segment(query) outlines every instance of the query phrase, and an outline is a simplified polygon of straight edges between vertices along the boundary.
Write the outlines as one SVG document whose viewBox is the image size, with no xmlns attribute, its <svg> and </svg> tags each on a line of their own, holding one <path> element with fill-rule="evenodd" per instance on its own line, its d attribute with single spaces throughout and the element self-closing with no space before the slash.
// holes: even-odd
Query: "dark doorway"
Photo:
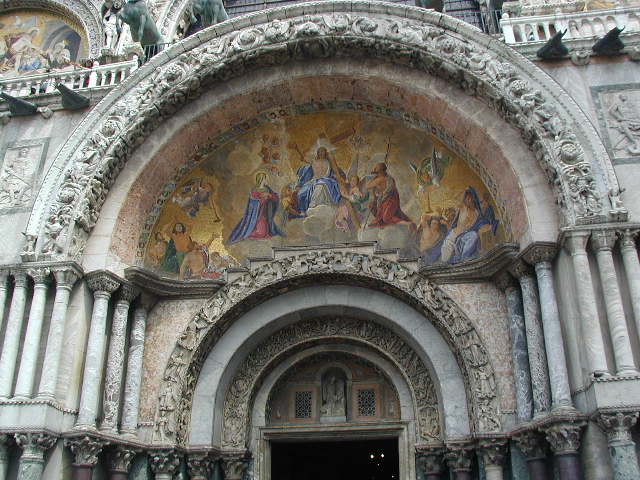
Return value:
<svg viewBox="0 0 640 480">
<path fill-rule="evenodd" d="M 399 480 L 399 468 L 398 443 L 397 439 L 383 440 L 343 441 L 333 442 L 273 442 L 271 448 L 272 480 L 393 480 Z"/>
</svg>

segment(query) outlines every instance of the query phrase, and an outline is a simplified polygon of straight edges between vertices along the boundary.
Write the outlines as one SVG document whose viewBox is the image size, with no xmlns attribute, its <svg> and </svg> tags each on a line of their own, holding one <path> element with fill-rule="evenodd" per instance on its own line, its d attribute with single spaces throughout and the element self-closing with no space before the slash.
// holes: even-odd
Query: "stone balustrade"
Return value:
<svg viewBox="0 0 640 480">
<path fill-rule="evenodd" d="M 522 44 L 545 41 L 559 31 L 567 30 L 564 40 L 571 40 L 601 37 L 614 27 L 625 28 L 625 34 L 636 32 L 640 32 L 640 19 L 636 10 L 629 8 L 616 8 L 591 11 L 584 11 L 568 13 L 558 10 L 552 14 L 524 16 L 515 16 L 505 11 L 500 21 L 500 26 L 504 35 L 504 41 L 508 44 Z"/>
<path fill-rule="evenodd" d="M 23 97 L 32 95 L 52 93 L 56 92 L 56 85 L 61 83 L 73 90 L 101 87 L 112 87 L 122 82 L 138 68 L 138 60 L 134 60 L 95 66 L 91 68 L 85 68 L 69 71 L 59 71 L 42 74 L 25 76 L 8 79 L 0 79 L 0 87 L 3 92 L 15 97 Z"/>
</svg>

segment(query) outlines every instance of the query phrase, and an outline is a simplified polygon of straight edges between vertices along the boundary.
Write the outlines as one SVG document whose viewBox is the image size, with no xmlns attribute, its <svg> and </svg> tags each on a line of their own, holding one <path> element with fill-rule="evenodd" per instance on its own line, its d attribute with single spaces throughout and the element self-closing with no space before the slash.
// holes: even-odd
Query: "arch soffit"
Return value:
<svg viewBox="0 0 640 480">
<path fill-rule="evenodd" d="M 347 251 L 321 250 L 283 258 L 266 263 L 220 288 L 183 330 L 168 360 L 160 387 L 156 413 L 157 441 L 183 443 L 186 439 L 195 388 L 203 365 L 214 346 L 240 315 L 260 303 L 287 290 L 311 284 L 316 285 L 324 283 L 337 284 L 362 285 L 378 290 L 387 291 L 395 297 L 399 297 L 430 318 L 451 349 L 463 374 L 475 432 L 500 432 L 501 424 L 494 370 L 487 351 L 474 325 L 449 297 L 437 286 L 432 284 L 419 274 L 399 264 L 380 257 Z"/>
<path fill-rule="evenodd" d="M 99 11 L 93 3 L 79 0 L 4 0 L 2 4 L 2 11 L 21 9 L 40 9 L 58 13 L 63 16 L 70 17 L 75 22 L 83 26 L 88 40 L 88 48 L 90 57 L 97 58 L 100 54 L 104 39 L 104 28 L 101 20 Z"/>
<path fill-rule="evenodd" d="M 610 192 L 619 192 L 618 183 L 609 158 L 597 132 L 571 97 L 545 73 L 505 45 L 450 17 L 416 8 L 372 2 L 333 2 L 312 3 L 259 12 L 234 19 L 200 32 L 161 53 L 107 96 L 74 131 L 58 154 L 43 183 L 27 227 L 27 252 L 42 252 L 44 258 L 81 257 L 88 234 L 95 225 L 108 190 L 134 150 L 163 121 L 212 84 L 238 76 L 251 69 L 305 59 L 337 56 L 370 56 L 410 66 L 446 79 L 463 88 L 466 94 L 482 97 L 522 133 L 523 139 L 535 153 L 553 188 L 565 225 L 573 225 L 586 217 L 592 222 L 606 220 L 608 212 L 603 204 Z"/>
</svg>

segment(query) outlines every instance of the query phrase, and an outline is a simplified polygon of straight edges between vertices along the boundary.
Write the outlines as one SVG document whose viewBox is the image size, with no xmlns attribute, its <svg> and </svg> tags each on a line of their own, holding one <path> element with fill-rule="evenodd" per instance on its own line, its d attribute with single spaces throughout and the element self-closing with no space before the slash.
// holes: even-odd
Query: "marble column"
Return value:
<svg viewBox="0 0 640 480">
<path fill-rule="evenodd" d="M 212 472 L 213 460 L 207 453 L 194 453 L 188 455 L 187 464 L 190 480 L 209 480 Z"/>
<path fill-rule="evenodd" d="M 19 345 L 21 337 L 27 294 L 27 279 L 26 272 L 22 271 L 11 272 L 14 278 L 14 287 L 8 319 L 5 332 L 2 353 L 0 357 L 0 397 L 8 398 L 11 396 Z"/>
<path fill-rule="evenodd" d="M 593 231 L 591 239 L 591 246 L 595 250 L 602 289 L 603 289 L 605 307 L 607 314 L 610 334 L 613 346 L 617 375 L 635 375 L 639 372 L 635 367 L 628 330 L 612 254 L 616 241 L 616 233 L 612 231 Z"/>
<path fill-rule="evenodd" d="M 497 439 L 483 439 L 478 442 L 478 452 L 483 460 L 486 480 L 503 480 L 503 469 L 507 456 L 507 441 L 503 439 Z"/>
<path fill-rule="evenodd" d="M 130 304 L 140 291 L 130 283 L 123 283 L 118 291 L 116 305 L 114 310 L 106 370 L 103 401 L 103 412 L 104 416 L 101 426 L 101 430 L 116 433 L 119 418 L 120 398 L 125 358 L 125 348 L 128 316 Z"/>
<path fill-rule="evenodd" d="M 524 257 L 527 262 L 534 266 L 536 274 L 540 299 L 541 314 L 549 375 L 551 396 L 551 410 L 556 410 L 560 408 L 573 408 L 573 403 L 571 397 L 569 378 L 559 312 L 555 290 L 552 266 L 551 262 L 557 253 L 557 248 L 555 244 L 537 244 L 527 251 Z"/>
<path fill-rule="evenodd" d="M 22 449 L 22 453 L 20 457 L 18 471 L 17 480 L 41 480 L 44 469 L 44 458 L 45 452 L 54 446 L 58 437 L 45 433 L 21 433 L 15 435 L 16 442 Z"/>
<path fill-rule="evenodd" d="M 582 340 L 588 359 L 590 372 L 596 377 L 610 375 L 607 365 L 603 339 L 596 305 L 591 273 L 586 249 L 586 245 L 590 235 L 590 232 L 567 232 L 565 239 L 565 246 L 571 255 L 574 273 L 574 278 L 577 296 L 577 304 L 580 316 Z"/>
<path fill-rule="evenodd" d="M 585 426 L 585 422 L 562 422 L 544 428 L 546 438 L 554 454 L 557 469 L 559 476 L 559 480 L 582 480 L 583 478 L 580 460 L 578 451 L 580 444 L 581 429 Z"/>
<path fill-rule="evenodd" d="M 527 345 L 531 375 L 534 413 L 534 418 L 543 414 L 550 409 L 550 399 L 549 376 L 545 348 L 537 286 L 536 281 L 530 268 L 523 261 L 519 260 L 509 269 L 519 280 L 522 293 L 527 341 Z"/>
<path fill-rule="evenodd" d="M 520 450 L 526 458 L 529 476 L 529 480 L 548 480 L 547 459 L 547 445 L 543 434 L 537 431 L 530 430 L 515 434 L 513 438 L 517 443 Z"/>
<path fill-rule="evenodd" d="M 635 444 L 632 439 L 630 429 L 634 427 L 638 420 L 639 413 L 637 411 L 633 412 L 619 412 L 600 412 L 597 417 L 597 423 L 607 436 L 609 449 L 614 475 L 614 480 L 625 480 L 640 479 L 640 470 L 637 457 Z"/>
<path fill-rule="evenodd" d="M 71 450 L 74 459 L 72 463 L 72 480 L 91 480 L 93 468 L 98 464 L 98 457 L 100 453 L 105 446 L 107 442 L 88 436 L 83 436 L 66 440 L 65 445 Z"/>
<path fill-rule="evenodd" d="M 123 445 L 119 445 L 109 452 L 108 459 L 109 480 L 127 480 L 129 475 L 131 464 L 137 452 L 133 449 Z"/>
<path fill-rule="evenodd" d="M 4 323 L 5 307 L 9 289 L 9 280 L 10 272 L 7 270 L 0 270 L 0 330 Z"/>
<path fill-rule="evenodd" d="M 416 454 L 416 461 L 418 470 L 421 472 L 424 480 L 442 480 L 442 478 L 444 467 L 444 456 L 445 452 L 443 448 L 420 449 Z"/>
<path fill-rule="evenodd" d="M 0 434 L 0 480 L 6 480 L 9 464 L 10 457 L 9 456 L 9 451 L 8 444 L 10 440 L 9 435 L 5 434 Z"/>
<path fill-rule="evenodd" d="M 522 300 L 519 287 L 512 276 L 505 271 L 496 278 L 496 285 L 505 292 L 506 299 L 510 322 L 509 326 L 510 332 L 512 357 L 516 398 L 516 415 L 519 422 L 529 421 L 533 415 L 533 402 L 529 360 L 528 355 L 525 324 Z"/>
<path fill-rule="evenodd" d="M 154 474 L 156 480 L 172 480 L 174 474 L 180 465 L 181 459 L 177 452 L 173 450 L 156 451 L 149 454 L 151 468 Z"/>
<path fill-rule="evenodd" d="M 450 470 L 454 475 L 454 480 L 471 480 L 471 476 L 473 456 L 473 448 L 469 446 L 454 445 L 456 446 L 447 446 L 446 460 Z"/>
<path fill-rule="evenodd" d="M 103 374 L 104 362 L 104 352 L 107 335 L 106 329 L 109 299 L 111 295 L 121 284 L 110 273 L 100 271 L 87 275 L 87 282 L 94 295 L 94 301 L 88 341 L 78 416 L 75 427 L 82 429 L 94 429 L 99 405 L 100 393 L 100 385 Z"/>
<path fill-rule="evenodd" d="M 42 371 L 48 374 L 42 375 L 38 389 L 38 398 L 51 400 L 55 398 L 59 368 L 62 352 L 67 311 L 72 289 L 77 279 L 81 276 L 81 272 L 77 269 L 70 266 L 60 266 L 51 268 L 56 281 L 56 291 L 50 323 Z"/>
<path fill-rule="evenodd" d="M 636 243 L 637 231 L 626 230 L 619 233 L 620 239 L 620 248 L 623 260 L 624 268 L 630 295 L 632 308 L 633 310 L 637 333 L 640 335 L 640 261 L 638 254 Z"/>
<path fill-rule="evenodd" d="M 142 375 L 142 366 L 143 360 L 146 323 L 148 313 L 155 303 L 155 298 L 143 292 L 138 299 L 138 303 L 134 310 L 133 321 L 130 336 L 130 342 L 127 363 L 127 369 L 124 392 L 123 409 L 121 425 L 121 432 L 135 436 L 137 432 L 138 416 Z"/>
<path fill-rule="evenodd" d="M 17 379 L 14 396 L 22 399 L 26 399 L 32 396 L 39 350 L 46 303 L 50 272 L 49 268 L 32 268 L 27 271 L 28 275 L 34 280 L 34 291 L 28 320 L 27 329 L 25 334 L 21 359 Z"/>
</svg>

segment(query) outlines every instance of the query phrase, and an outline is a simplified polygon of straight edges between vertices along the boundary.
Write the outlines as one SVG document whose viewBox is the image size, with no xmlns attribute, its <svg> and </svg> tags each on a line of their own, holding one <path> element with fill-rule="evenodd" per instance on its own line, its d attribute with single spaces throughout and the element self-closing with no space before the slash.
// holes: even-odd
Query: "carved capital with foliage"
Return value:
<svg viewBox="0 0 640 480">
<path fill-rule="evenodd" d="M 98 461 L 98 456 L 107 444 L 104 440 L 98 439 L 87 435 L 65 440 L 65 444 L 71 451 L 74 457 L 74 461 L 73 464 L 79 466 L 95 466 Z"/>
<path fill-rule="evenodd" d="M 560 422 L 544 428 L 544 432 L 554 454 L 558 455 L 573 454 L 577 454 L 580 445 L 581 435 L 581 430 L 587 424 L 584 422 Z"/>
<path fill-rule="evenodd" d="M 149 453 L 149 457 L 151 468 L 154 474 L 174 474 L 180 465 L 181 461 L 181 455 L 179 455 L 177 451 L 173 450 L 163 450 Z"/>
<path fill-rule="evenodd" d="M 225 480 L 242 480 L 244 473 L 248 466 L 249 457 L 244 453 L 232 453 L 230 454 L 223 454 L 221 458 L 221 465 L 224 472 Z"/>
<path fill-rule="evenodd" d="M 58 437 L 47 433 L 20 433 L 15 435 L 16 443 L 23 449 L 22 458 L 28 458 L 34 460 L 43 460 L 45 452 L 54 446 L 58 439 Z"/>
<path fill-rule="evenodd" d="M 596 230 L 592 232 L 590 241 L 592 249 L 597 252 L 600 251 L 611 251 L 614 247 L 617 240 L 617 236 L 615 231 L 611 230 Z"/>
<path fill-rule="evenodd" d="M 639 411 L 620 411 L 616 412 L 599 412 L 596 417 L 596 422 L 601 429 L 606 433 L 609 443 L 629 443 L 632 441 L 630 429 L 634 427 L 638 420 L 639 415 Z"/>
<path fill-rule="evenodd" d="M 206 453 L 196 453 L 194 454 L 189 454 L 187 458 L 187 465 L 190 477 L 193 480 L 205 480 L 209 479 L 213 468 L 214 459 Z"/>
<path fill-rule="evenodd" d="M 50 281 L 50 276 L 51 270 L 46 267 L 36 267 L 27 269 L 27 273 L 33 280 L 36 285 L 41 284 L 48 284 Z"/>
<path fill-rule="evenodd" d="M 622 250 L 627 249 L 631 249 L 635 251 L 637 247 L 637 241 L 640 231 L 636 230 L 628 229 L 617 232 L 620 242 L 620 247 Z"/>
<path fill-rule="evenodd" d="M 453 472 L 470 472 L 472 468 L 473 457 L 474 455 L 474 450 L 472 446 L 467 444 L 463 445 L 447 445 L 446 459 L 449 467 Z"/>
<path fill-rule="evenodd" d="M 86 275 L 86 281 L 91 291 L 94 292 L 94 295 L 101 294 L 109 296 L 120 287 L 120 282 L 114 275 L 106 271 L 94 271 Z"/>
<path fill-rule="evenodd" d="M 533 244 L 532 244 L 522 252 L 522 257 L 529 265 L 535 266 L 540 263 L 550 263 L 556 257 L 558 250 L 558 246 L 556 243 L 548 242 L 538 242 Z"/>
<path fill-rule="evenodd" d="M 513 436 L 514 439 L 524 456 L 529 460 L 534 460 L 546 458 L 547 445 L 544 434 L 535 430 L 530 430 L 528 431 L 520 432 Z"/>
<path fill-rule="evenodd" d="M 444 467 L 445 455 L 445 449 L 440 447 L 433 448 L 417 449 L 416 454 L 418 468 L 424 476 L 431 475 L 438 475 L 442 473 Z"/>
<path fill-rule="evenodd" d="M 111 472 L 128 473 L 131 466 L 131 464 L 137 453 L 135 449 L 124 445 L 120 445 L 109 452 L 108 460 L 109 462 L 109 469 Z"/>
<path fill-rule="evenodd" d="M 477 445 L 479 454 L 481 455 L 484 461 L 485 465 L 498 466 L 502 466 L 505 462 L 508 453 L 507 440 L 503 438 L 488 438 L 479 440 Z"/>
</svg>

